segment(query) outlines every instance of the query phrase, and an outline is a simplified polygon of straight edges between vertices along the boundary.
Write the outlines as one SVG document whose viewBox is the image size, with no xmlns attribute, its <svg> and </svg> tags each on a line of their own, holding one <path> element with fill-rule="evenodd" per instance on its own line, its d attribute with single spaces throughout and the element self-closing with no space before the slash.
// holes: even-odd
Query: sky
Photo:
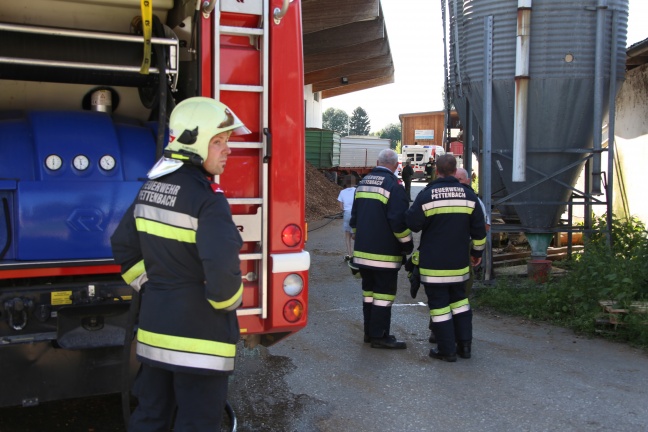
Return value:
<svg viewBox="0 0 648 432">
<path fill-rule="evenodd" d="M 444 53 L 441 8 L 441 0 L 381 0 L 389 42 L 395 66 L 395 83 L 322 100 L 322 112 L 329 108 L 343 109 L 350 117 L 355 108 L 362 107 L 370 118 L 371 132 L 377 132 L 390 124 L 400 124 L 399 114 L 426 112 L 443 110 L 444 65 L 443 60 Z M 648 0 L 629 0 L 629 14 L 627 46 L 648 38 L 648 30 L 644 22 L 648 14 Z"/>
</svg>

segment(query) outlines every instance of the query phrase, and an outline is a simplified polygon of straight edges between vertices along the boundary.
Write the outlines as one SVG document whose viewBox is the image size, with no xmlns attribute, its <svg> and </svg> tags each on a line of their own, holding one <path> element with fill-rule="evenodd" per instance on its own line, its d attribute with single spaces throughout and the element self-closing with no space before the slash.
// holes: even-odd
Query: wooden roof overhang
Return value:
<svg viewBox="0 0 648 432">
<path fill-rule="evenodd" d="M 304 53 L 304 81 L 306 85 L 311 84 L 313 92 L 322 92 L 322 98 L 337 96 L 394 82 L 394 66 L 381 7 L 379 0 L 302 0 L 303 49 Z"/>
</svg>

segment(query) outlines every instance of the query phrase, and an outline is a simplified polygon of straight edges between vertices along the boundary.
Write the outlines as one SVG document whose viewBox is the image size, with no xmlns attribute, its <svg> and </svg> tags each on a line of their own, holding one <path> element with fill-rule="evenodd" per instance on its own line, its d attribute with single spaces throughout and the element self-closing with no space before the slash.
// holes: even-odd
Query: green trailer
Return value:
<svg viewBox="0 0 648 432">
<path fill-rule="evenodd" d="M 306 150 L 306 160 L 317 169 L 322 170 L 328 170 L 336 168 L 340 165 L 340 161 L 341 139 L 338 133 L 330 130 L 314 128 L 306 128 L 305 136 Z"/>
</svg>

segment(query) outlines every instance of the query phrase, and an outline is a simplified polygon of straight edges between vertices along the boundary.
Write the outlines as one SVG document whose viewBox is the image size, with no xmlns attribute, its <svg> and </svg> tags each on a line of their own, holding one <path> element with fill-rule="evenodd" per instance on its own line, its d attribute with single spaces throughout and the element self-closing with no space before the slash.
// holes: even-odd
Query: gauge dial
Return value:
<svg viewBox="0 0 648 432">
<path fill-rule="evenodd" d="M 53 154 L 46 157 L 45 164 L 47 168 L 53 171 L 55 171 L 61 168 L 62 164 L 62 160 L 60 156 Z"/>
<path fill-rule="evenodd" d="M 101 157 L 100 162 L 100 167 L 104 170 L 109 171 L 115 168 L 116 163 L 114 157 L 113 157 L 109 155 L 105 155 Z"/>
<path fill-rule="evenodd" d="M 86 170 L 89 166 L 89 159 L 84 155 L 79 155 L 75 157 L 73 161 L 73 165 L 77 170 L 81 171 Z"/>
</svg>

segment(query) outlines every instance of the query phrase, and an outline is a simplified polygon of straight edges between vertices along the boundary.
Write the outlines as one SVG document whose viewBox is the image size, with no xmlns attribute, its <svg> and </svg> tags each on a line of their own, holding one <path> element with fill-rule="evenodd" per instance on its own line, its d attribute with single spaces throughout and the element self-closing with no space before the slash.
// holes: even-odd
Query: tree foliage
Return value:
<svg viewBox="0 0 648 432">
<path fill-rule="evenodd" d="M 400 123 L 394 123 L 387 125 L 384 129 L 380 130 L 377 134 L 380 138 L 387 138 L 391 140 L 391 148 L 395 149 L 401 141 L 401 127 Z"/>
<path fill-rule="evenodd" d="M 332 130 L 340 134 L 340 136 L 345 136 L 349 135 L 349 118 L 348 114 L 344 111 L 340 109 L 334 108 L 328 108 L 323 114 L 323 121 L 322 125 L 324 129 Z"/>
<path fill-rule="evenodd" d="M 361 107 L 357 107 L 353 112 L 350 119 L 349 124 L 349 135 L 357 135 L 364 136 L 369 135 L 370 131 L 370 121 L 368 116 L 365 110 Z"/>
</svg>

